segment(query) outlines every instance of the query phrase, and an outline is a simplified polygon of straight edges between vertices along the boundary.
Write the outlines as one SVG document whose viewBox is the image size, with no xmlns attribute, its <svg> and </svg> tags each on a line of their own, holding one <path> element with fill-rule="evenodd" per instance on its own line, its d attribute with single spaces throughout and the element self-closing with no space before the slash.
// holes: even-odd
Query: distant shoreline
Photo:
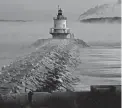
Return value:
<svg viewBox="0 0 122 108">
<path fill-rule="evenodd" d="M 32 20 L 0 20 L 0 22 L 30 22 L 34 20 Z"/>
<path fill-rule="evenodd" d="M 98 18 L 89 18 L 80 20 L 80 22 L 87 23 L 106 23 L 104 22 L 111 23 L 121 23 L 121 17 L 102 17 Z"/>
</svg>

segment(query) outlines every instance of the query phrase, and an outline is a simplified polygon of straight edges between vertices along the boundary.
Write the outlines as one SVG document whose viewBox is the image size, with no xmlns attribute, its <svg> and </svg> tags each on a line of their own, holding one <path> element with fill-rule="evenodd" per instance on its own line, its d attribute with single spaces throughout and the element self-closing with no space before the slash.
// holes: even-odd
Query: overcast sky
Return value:
<svg viewBox="0 0 122 108">
<path fill-rule="evenodd" d="M 52 17 L 56 15 L 57 10 L 57 6 L 60 5 L 60 6 L 64 11 L 65 16 L 69 17 L 68 18 L 68 21 L 77 20 L 77 19 L 81 13 L 85 12 L 84 11 L 97 5 L 114 2 L 117 2 L 117 0 L 0 0 L 0 19 L 9 19 L 7 20 L 14 19 L 16 20 L 21 19 L 19 20 L 23 19 L 42 20 L 42 21 L 41 23 L 37 24 L 30 24 L 30 25 L 26 23 L 18 24 L 20 23 L 2 23 L 1 21 L 0 28 L 0 42 L 9 41 L 17 41 L 17 42 L 21 40 L 37 40 L 40 36 L 44 36 L 44 37 L 49 35 L 49 28 L 53 25 L 52 22 Z M 99 29 L 97 32 L 96 28 L 89 26 L 88 25 L 89 32 L 87 29 L 87 25 L 86 28 L 84 27 L 79 26 L 77 30 L 76 26 L 77 28 L 77 24 L 75 27 L 70 25 L 70 23 L 69 22 L 69 27 L 71 27 L 73 32 L 77 35 L 78 38 L 81 38 L 86 41 L 102 40 L 106 40 L 119 41 L 120 39 L 120 26 L 118 25 L 115 26 L 113 25 L 102 27 L 104 26 L 96 27 Z M 44 22 L 48 22 L 48 21 L 52 23 L 50 24 L 42 24 L 43 21 Z M 99 31 L 103 36 L 99 35 Z M 94 33 L 96 35 L 90 35 Z M 107 33 L 103 31 L 106 30 L 107 32 Z M 93 28 L 93 30 L 90 29 Z"/>
<path fill-rule="evenodd" d="M 32 10 L 53 10 L 57 7 L 58 3 L 61 7 L 70 12 L 75 12 L 81 10 L 83 8 L 88 8 L 94 5 L 104 3 L 110 2 L 114 2 L 118 0 L 0 0 L 0 3 L 2 7 L 3 12 L 4 11 L 6 11 L 6 7 L 8 9 L 10 9 L 8 8 L 13 9 L 12 12 L 14 9 L 18 8 L 16 9 L 23 9 L 21 8 Z"/>
<path fill-rule="evenodd" d="M 27 12 L 28 14 L 28 18 L 29 16 L 30 18 L 29 14 L 31 14 L 31 16 L 40 17 L 35 15 L 35 14 L 39 14 L 39 12 L 42 12 L 42 14 L 46 13 L 46 12 L 51 14 L 55 14 L 54 12 L 52 13 L 51 11 L 58 11 L 56 10 L 58 5 L 64 9 L 62 10 L 64 10 L 70 14 L 75 14 L 80 15 L 84 10 L 88 10 L 87 9 L 92 7 L 98 4 L 102 4 L 110 2 L 115 2 L 118 0 L 0 0 L 0 19 L 2 18 L 6 19 L 4 18 L 10 19 L 8 18 L 12 19 L 14 14 L 17 14 L 15 18 L 17 17 L 17 19 L 22 17 L 23 20 L 24 16 L 26 16 L 27 18 Z"/>
</svg>

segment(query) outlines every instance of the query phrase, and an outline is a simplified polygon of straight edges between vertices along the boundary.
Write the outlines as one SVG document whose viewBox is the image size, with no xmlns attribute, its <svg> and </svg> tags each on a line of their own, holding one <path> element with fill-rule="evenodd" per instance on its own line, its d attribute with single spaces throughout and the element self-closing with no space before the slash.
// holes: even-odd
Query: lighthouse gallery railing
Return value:
<svg viewBox="0 0 122 108">
<path fill-rule="evenodd" d="M 68 33 L 69 34 L 70 33 L 70 29 L 61 29 L 63 28 L 59 29 L 61 28 L 57 29 L 58 28 L 54 29 L 56 28 L 50 28 L 50 33 Z"/>
</svg>

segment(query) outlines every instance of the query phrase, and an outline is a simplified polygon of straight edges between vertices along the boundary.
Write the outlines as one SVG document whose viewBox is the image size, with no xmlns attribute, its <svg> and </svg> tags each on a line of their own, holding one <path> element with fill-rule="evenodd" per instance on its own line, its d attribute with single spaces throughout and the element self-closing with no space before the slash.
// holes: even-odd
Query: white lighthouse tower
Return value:
<svg viewBox="0 0 122 108">
<path fill-rule="evenodd" d="M 63 39 L 67 38 L 67 35 L 70 34 L 70 30 L 71 29 L 67 28 L 67 17 L 65 17 L 63 16 L 61 8 L 60 9 L 58 5 L 58 13 L 57 17 L 55 17 L 53 18 L 54 22 L 54 27 L 50 29 L 50 33 L 53 37 L 54 38 L 59 39 Z"/>
</svg>

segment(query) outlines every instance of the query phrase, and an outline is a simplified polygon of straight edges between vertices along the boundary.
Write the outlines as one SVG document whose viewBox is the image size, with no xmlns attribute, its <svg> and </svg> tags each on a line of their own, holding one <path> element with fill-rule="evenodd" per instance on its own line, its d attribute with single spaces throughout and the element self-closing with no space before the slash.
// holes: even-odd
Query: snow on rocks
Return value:
<svg viewBox="0 0 122 108">
<path fill-rule="evenodd" d="M 69 40 L 53 40 L 41 47 L 39 47 L 37 51 L 33 52 L 25 57 L 21 59 L 21 58 L 16 60 L 8 66 L 3 68 L 0 77 L 0 91 L 1 93 L 1 88 L 7 88 L 5 93 L 13 93 L 20 92 L 18 93 L 26 92 L 30 90 L 37 91 L 51 92 L 56 91 L 66 91 L 66 90 L 70 91 L 74 91 L 74 87 L 72 86 L 76 83 L 75 82 L 79 81 L 77 77 L 72 75 L 72 74 L 69 70 L 70 67 L 76 66 L 78 65 L 78 61 L 79 59 L 77 54 L 78 52 L 78 46 Z M 77 49 L 77 53 L 76 51 Z"/>
</svg>

